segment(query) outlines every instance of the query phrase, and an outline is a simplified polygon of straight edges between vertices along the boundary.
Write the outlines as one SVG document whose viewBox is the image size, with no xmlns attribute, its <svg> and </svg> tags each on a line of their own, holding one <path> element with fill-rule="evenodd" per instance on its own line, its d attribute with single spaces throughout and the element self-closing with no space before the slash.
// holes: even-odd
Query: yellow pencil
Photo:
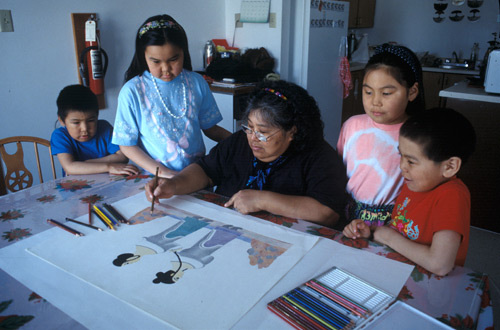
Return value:
<svg viewBox="0 0 500 330">
<path fill-rule="evenodd" d="M 102 221 L 103 220 L 110 229 L 115 230 L 111 221 L 100 211 L 96 205 L 93 205 L 94 211 L 99 217 Z"/>
</svg>

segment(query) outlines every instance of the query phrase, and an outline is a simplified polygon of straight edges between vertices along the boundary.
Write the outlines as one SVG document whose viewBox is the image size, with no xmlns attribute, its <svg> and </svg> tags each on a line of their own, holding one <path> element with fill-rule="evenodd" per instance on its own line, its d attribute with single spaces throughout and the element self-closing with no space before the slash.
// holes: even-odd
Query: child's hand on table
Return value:
<svg viewBox="0 0 500 330">
<path fill-rule="evenodd" d="M 131 164 L 115 163 L 110 163 L 108 173 L 114 175 L 127 175 L 127 176 L 140 174 L 139 173 L 139 169 L 135 166 Z"/>
<path fill-rule="evenodd" d="M 347 225 L 345 227 L 343 231 L 343 235 L 347 237 L 352 239 L 363 238 L 369 238 L 371 234 L 370 226 L 366 224 L 363 220 L 359 219 L 354 219 Z"/>
</svg>

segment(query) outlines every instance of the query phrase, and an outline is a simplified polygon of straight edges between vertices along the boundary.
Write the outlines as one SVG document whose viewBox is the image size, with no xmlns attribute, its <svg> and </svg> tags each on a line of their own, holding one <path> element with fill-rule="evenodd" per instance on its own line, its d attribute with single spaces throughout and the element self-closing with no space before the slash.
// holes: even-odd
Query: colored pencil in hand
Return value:
<svg viewBox="0 0 500 330">
<path fill-rule="evenodd" d="M 157 188 L 158 184 L 158 177 L 159 167 L 156 168 L 155 181 L 153 189 L 153 195 L 151 207 L 150 214 L 152 215 L 154 211 L 155 198 L 154 191 Z"/>
</svg>

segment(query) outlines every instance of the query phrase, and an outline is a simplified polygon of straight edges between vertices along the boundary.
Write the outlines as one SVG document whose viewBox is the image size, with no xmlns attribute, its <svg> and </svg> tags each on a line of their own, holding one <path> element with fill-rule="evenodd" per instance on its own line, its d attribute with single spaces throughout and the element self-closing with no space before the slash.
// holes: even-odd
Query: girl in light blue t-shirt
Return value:
<svg viewBox="0 0 500 330">
<path fill-rule="evenodd" d="M 217 124 L 222 118 L 208 85 L 202 76 L 192 71 L 187 38 L 185 31 L 173 18 L 167 15 L 159 15 L 150 18 L 139 28 L 136 38 L 136 50 L 131 64 L 126 73 L 126 82 L 119 94 L 117 112 L 112 140 L 128 158 L 141 167 L 153 174 L 158 166 L 160 177 L 170 177 L 205 154 L 205 148 L 201 131 L 212 140 L 219 142 L 231 134 Z"/>
</svg>

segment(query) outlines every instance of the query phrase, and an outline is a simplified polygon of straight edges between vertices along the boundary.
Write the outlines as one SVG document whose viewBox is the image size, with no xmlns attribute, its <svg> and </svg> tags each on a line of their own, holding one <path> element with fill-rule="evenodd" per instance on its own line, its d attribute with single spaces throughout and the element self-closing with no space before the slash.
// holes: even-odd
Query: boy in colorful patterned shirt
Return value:
<svg viewBox="0 0 500 330">
<path fill-rule="evenodd" d="M 449 109 L 430 109 L 414 116 L 406 121 L 401 127 L 399 141 L 399 149 L 401 156 L 400 165 L 405 182 L 403 188 L 396 201 L 391 220 L 387 226 L 379 227 L 374 230 L 374 240 L 387 245 L 419 265 L 436 274 L 444 276 L 451 271 L 454 265 L 463 265 L 465 261 L 469 242 L 470 212 L 470 193 L 466 186 L 456 175 L 474 150 L 476 141 L 474 129 L 469 121 L 456 111 Z M 371 233 L 370 229 L 362 220 L 353 220 L 344 230 L 344 235 L 351 238 L 370 237 Z"/>
</svg>

